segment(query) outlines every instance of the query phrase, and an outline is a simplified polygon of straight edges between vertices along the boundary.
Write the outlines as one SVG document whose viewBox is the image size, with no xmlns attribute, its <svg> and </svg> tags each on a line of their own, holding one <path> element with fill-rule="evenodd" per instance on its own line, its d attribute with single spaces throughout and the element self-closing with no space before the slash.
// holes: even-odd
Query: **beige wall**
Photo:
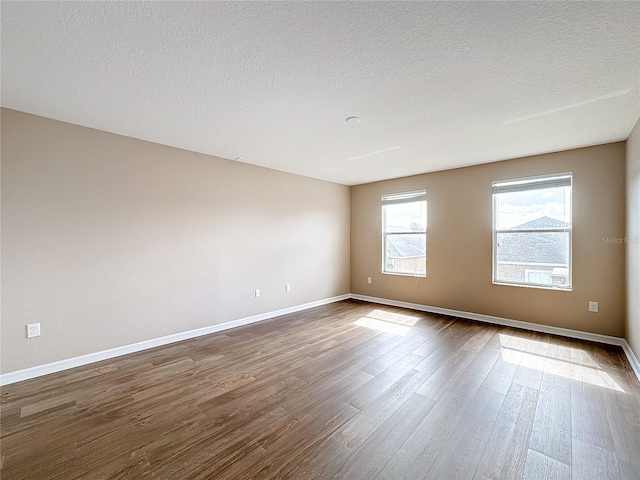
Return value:
<svg viewBox="0 0 640 480">
<path fill-rule="evenodd" d="M 627 238 L 626 248 L 627 258 L 626 264 L 627 284 L 627 307 L 626 338 L 637 358 L 640 358 L 640 118 L 628 139 L 626 155 L 627 163 L 626 168 L 627 190 L 627 228 L 626 232 Z"/>
<path fill-rule="evenodd" d="M 626 335 L 637 356 L 640 350 L 640 297 L 631 293 L 640 291 L 640 252 L 638 243 L 626 242 L 628 293 L 625 299 L 625 245 L 603 243 L 602 237 L 625 237 L 625 142 L 355 186 L 351 188 L 221 159 L 2 109 L 2 258 L 1 372 L 8 372 L 292 306 L 349 292 L 618 336 L 625 333 L 625 300 L 628 304 Z M 491 285 L 491 180 L 569 170 L 574 172 L 573 292 Z M 427 279 L 381 274 L 380 194 L 426 188 L 429 214 Z M 627 238 L 638 238 L 640 230 L 640 123 L 626 144 L 627 172 Z M 25 324 L 41 321 L 43 336 L 26 340 Z M 600 301 L 600 313 L 587 312 L 588 300 Z M 263 296 L 254 299 L 253 288 L 260 288 Z M 285 283 L 292 284 L 292 293 L 284 293 Z"/>
<path fill-rule="evenodd" d="M 603 237 L 625 237 L 625 142 L 611 144 L 415 176 L 351 187 L 351 289 L 352 293 L 490 315 L 608 335 L 623 336 L 625 325 L 625 245 L 603 243 Z M 569 292 L 492 284 L 492 217 L 491 184 L 494 180 L 564 171 L 573 171 L 573 232 L 573 291 Z M 381 229 L 380 196 L 385 194 L 426 188 L 428 204 L 427 278 L 418 278 L 381 274 Z M 599 313 L 588 313 L 588 300 L 599 301 Z M 367 276 L 372 277 L 372 284 L 367 284 Z"/>
<path fill-rule="evenodd" d="M 4 373 L 330 297 L 349 292 L 349 187 L 207 156 L 3 109 L 2 114 L 2 276 L 1 369 Z M 42 337 L 26 340 L 26 323 L 42 322 Z M 254 298 L 254 288 L 261 288 L 261 298 Z M 292 284 L 292 292 L 285 294 L 286 283 Z"/>
</svg>

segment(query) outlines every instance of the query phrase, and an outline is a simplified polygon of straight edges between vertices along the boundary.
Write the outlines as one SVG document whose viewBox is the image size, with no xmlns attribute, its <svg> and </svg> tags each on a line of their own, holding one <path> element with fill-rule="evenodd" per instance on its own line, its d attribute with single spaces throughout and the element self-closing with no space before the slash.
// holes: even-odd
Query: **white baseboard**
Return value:
<svg viewBox="0 0 640 480">
<path fill-rule="evenodd" d="M 243 318 L 228 322 L 148 340 L 102 351 L 71 358 L 0 375 L 0 386 L 6 385 L 81 366 L 116 357 L 152 348 L 230 329 L 262 321 L 276 317 L 351 298 L 349 294 L 345 294 L 286 308 Z"/>
<path fill-rule="evenodd" d="M 624 340 L 624 344 L 622 346 L 623 349 L 634 372 L 640 382 L 640 363 L 637 358 L 630 346 L 626 340 Z"/>
<path fill-rule="evenodd" d="M 0 375 L 0 386 L 6 385 L 69 369 L 152 348 L 255 323 L 291 313 L 352 298 L 358 300 L 463 318 L 488 323 L 602 343 L 621 346 L 635 374 L 640 382 L 640 363 L 628 343 L 624 338 L 603 335 L 521 321 L 481 314 L 424 305 L 356 294 L 345 294 L 236 320 L 224 323 L 144 341 L 42 365 Z"/>
<path fill-rule="evenodd" d="M 486 323 L 494 324 L 522 329 L 532 331 L 551 334 L 612 345 L 616 345 L 622 347 L 635 374 L 640 382 L 640 364 L 625 338 L 604 335 L 557 327 L 515 320 L 499 317 L 424 305 L 356 294 L 351 294 L 352 299 L 422 311 L 458 317 Z"/>
</svg>

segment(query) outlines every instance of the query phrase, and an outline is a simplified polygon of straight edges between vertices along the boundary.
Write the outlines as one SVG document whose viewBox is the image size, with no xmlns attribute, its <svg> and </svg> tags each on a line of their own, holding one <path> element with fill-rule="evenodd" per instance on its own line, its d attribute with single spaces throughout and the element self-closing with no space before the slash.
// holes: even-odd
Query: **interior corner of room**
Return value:
<svg viewBox="0 0 640 480">
<path fill-rule="evenodd" d="M 352 296 L 369 301 L 400 304 L 494 322 L 520 322 L 518 326 L 589 337 L 600 341 L 627 344 L 632 365 L 640 347 L 638 292 L 638 196 L 640 128 L 637 124 L 626 141 L 352 186 L 346 186 L 147 142 L 2 108 L 2 371 L 5 383 L 199 335 Z M 491 181 L 569 170 L 573 176 L 573 288 L 569 291 L 515 287 L 491 283 Z M 428 192 L 428 276 L 387 275 L 380 270 L 381 226 L 380 199 L 385 193 L 421 190 Z M 42 333 L 38 338 L 26 338 L 25 325 L 41 323 Z M 586 306 L 597 299 L 600 311 L 592 314 Z"/>
<path fill-rule="evenodd" d="M 0 1 L 0 477 L 7 480 L 132 478 L 199 479 L 560 479 L 638 480 L 640 469 L 640 2 L 215 2 L 34 2 Z"/>
<path fill-rule="evenodd" d="M 50 3 L 2 2 L 2 325 L 0 382 L 30 376 L 198 335 L 353 296 L 537 328 L 614 339 L 640 356 L 639 150 L 640 74 L 637 2 L 485 3 L 259 3 L 165 2 Z M 546 219 L 547 235 L 569 238 L 563 262 L 511 263 L 512 277 L 496 274 L 499 238 L 516 238 L 512 224 L 506 232 L 495 226 L 494 183 L 564 173 L 572 175 L 570 216 Z M 380 200 L 408 193 L 424 194 L 426 224 L 384 225 Z"/>
</svg>

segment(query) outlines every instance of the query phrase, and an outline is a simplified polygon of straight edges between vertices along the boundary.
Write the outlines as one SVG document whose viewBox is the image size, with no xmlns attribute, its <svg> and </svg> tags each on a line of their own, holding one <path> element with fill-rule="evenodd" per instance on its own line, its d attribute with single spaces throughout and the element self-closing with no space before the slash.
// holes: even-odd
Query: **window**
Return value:
<svg viewBox="0 0 640 480">
<path fill-rule="evenodd" d="M 572 173 L 564 173 L 551 175 L 493 182 L 493 283 L 571 290 L 571 259 L 572 225 L 571 215 L 572 201 Z"/>
<path fill-rule="evenodd" d="M 427 213 L 426 191 L 422 191 L 383 195 L 382 200 L 383 256 L 382 273 L 421 276 L 426 276 L 426 235 Z"/>
<path fill-rule="evenodd" d="M 552 285 L 551 277 L 551 273 L 547 271 L 535 270 L 531 270 L 527 269 L 525 272 L 526 283 L 531 283 L 543 285 Z"/>
</svg>

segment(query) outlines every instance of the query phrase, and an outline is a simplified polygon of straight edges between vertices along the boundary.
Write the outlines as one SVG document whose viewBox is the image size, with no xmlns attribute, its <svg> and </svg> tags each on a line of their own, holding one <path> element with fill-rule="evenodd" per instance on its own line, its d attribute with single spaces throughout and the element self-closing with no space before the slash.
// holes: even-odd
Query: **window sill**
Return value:
<svg viewBox="0 0 640 480">
<path fill-rule="evenodd" d="M 501 282 L 493 281 L 492 284 L 495 285 L 516 287 L 520 287 L 538 289 L 555 291 L 570 292 L 572 291 L 572 287 L 560 287 L 554 286 L 534 285 L 515 283 Z"/>
<path fill-rule="evenodd" d="M 402 276 L 407 277 L 426 278 L 426 273 L 422 274 L 407 273 L 401 272 L 396 272 L 382 271 L 381 273 L 385 275 Z"/>
</svg>

